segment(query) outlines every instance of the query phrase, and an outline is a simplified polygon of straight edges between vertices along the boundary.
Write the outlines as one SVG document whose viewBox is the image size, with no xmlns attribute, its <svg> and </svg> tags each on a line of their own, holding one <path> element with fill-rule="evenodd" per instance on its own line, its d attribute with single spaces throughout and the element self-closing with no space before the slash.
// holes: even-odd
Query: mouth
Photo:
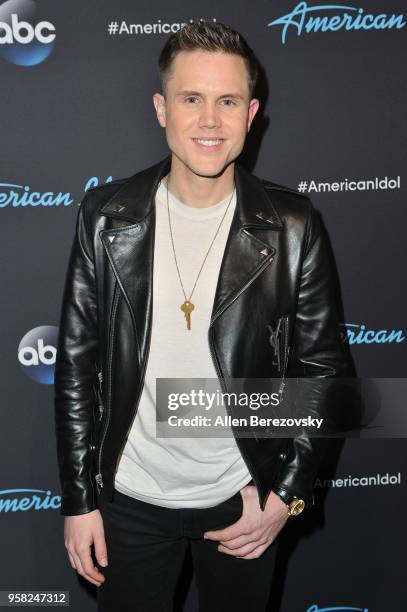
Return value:
<svg viewBox="0 0 407 612">
<path fill-rule="evenodd" d="M 192 138 L 193 142 L 202 150 L 209 151 L 216 151 L 220 149 L 225 139 L 219 138 Z"/>
</svg>

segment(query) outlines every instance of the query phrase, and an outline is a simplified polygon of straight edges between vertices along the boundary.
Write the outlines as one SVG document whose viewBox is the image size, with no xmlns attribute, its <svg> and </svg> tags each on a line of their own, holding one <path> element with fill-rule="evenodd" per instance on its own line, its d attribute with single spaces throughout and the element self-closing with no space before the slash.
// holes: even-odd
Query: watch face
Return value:
<svg viewBox="0 0 407 612">
<path fill-rule="evenodd" d="M 290 505 L 290 513 L 295 516 L 299 514 L 304 510 L 305 504 L 303 500 L 301 499 L 295 499 Z"/>
</svg>

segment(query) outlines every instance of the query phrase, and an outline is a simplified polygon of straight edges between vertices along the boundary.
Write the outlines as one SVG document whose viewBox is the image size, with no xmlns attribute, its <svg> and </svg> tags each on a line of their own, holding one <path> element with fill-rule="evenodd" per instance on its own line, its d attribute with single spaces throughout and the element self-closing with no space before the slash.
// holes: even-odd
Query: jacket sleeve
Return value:
<svg viewBox="0 0 407 612">
<path fill-rule="evenodd" d="M 297 307 L 290 352 L 286 373 L 289 395 L 293 399 L 295 416 L 323 417 L 330 413 L 330 400 L 337 406 L 341 388 L 341 379 L 351 376 L 351 364 L 349 355 L 342 341 L 339 326 L 336 275 L 319 216 L 309 200 L 309 211 L 306 229 Z M 316 476 L 329 446 L 330 441 L 329 437 L 317 437 L 308 435 L 303 429 L 298 436 L 287 439 L 287 449 L 284 462 L 274 483 L 273 490 L 282 493 L 286 498 L 294 495 L 304 500 L 306 508 L 314 505 L 313 493 Z"/>
<path fill-rule="evenodd" d="M 98 348 L 97 302 L 95 280 L 95 270 L 92 252 L 92 244 L 87 230 L 86 215 L 86 204 L 90 195 L 86 194 L 79 208 L 76 221 L 76 228 L 67 269 L 61 311 L 55 369 L 54 392 L 55 424 L 59 475 L 62 493 L 61 515 L 81 515 L 97 508 L 97 500 L 92 479 L 92 458 L 91 435 L 93 427 L 93 412 L 95 400 L 94 386 Z"/>
</svg>

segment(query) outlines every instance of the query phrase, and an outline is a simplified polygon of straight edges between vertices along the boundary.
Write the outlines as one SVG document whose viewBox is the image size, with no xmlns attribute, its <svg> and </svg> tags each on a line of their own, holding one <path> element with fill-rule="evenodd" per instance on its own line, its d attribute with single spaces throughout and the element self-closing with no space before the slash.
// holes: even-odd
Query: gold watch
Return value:
<svg viewBox="0 0 407 612">
<path fill-rule="evenodd" d="M 291 503 L 287 504 L 288 510 L 288 514 L 291 516 L 296 516 L 300 514 L 304 509 L 305 505 L 304 500 L 298 498 L 294 496 L 290 502 Z"/>
<path fill-rule="evenodd" d="M 305 506 L 304 500 L 290 494 L 286 490 L 282 489 L 278 489 L 276 492 L 282 501 L 286 504 L 288 511 L 289 516 L 296 516 L 300 514 L 304 510 Z"/>
</svg>

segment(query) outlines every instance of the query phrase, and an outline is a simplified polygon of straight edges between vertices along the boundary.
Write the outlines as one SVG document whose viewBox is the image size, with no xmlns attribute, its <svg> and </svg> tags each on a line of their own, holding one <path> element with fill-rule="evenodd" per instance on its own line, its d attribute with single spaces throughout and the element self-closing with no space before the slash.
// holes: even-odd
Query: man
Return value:
<svg viewBox="0 0 407 612">
<path fill-rule="evenodd" d="M 283 390 L 286 378 L 328 378 L 346 375 L 348 365 L 339 331 L 330 262 L 318 217 L 308 197 L 247 173 L 236 161 L 260 104 L 252 95 L 257 76 L 256 58 L 240 34 L 220 23 L 199 22 L 186 25 L 168 39 L 158 60 L 164 93 L 154 93 L 153 101 L 160 126 L 164 128 L 171 155 L 165 160 L 130 177 L 89 190 L 80 207 L 64 291 L 55 377 L 56 427 L 66 545 L 72 568 L 98 587 L 99 610 L 172 610 L 175 589 L 188 546 L 192 552 L 201 610 L 266 610 L 278 535 L 289 517 L 313 505 L 313 485 L 327 442 L 301 434 L 293 438 L 160 438 L 155 435 L 156 378 L 216 378 L 226 387 L 225 379 L 279 378 Z M 324 409 L 317 389 L 304 387 L 304 401 L 315 415 Z M 93 544 L 97 567 L 91 557 Z"/>
</svg>

